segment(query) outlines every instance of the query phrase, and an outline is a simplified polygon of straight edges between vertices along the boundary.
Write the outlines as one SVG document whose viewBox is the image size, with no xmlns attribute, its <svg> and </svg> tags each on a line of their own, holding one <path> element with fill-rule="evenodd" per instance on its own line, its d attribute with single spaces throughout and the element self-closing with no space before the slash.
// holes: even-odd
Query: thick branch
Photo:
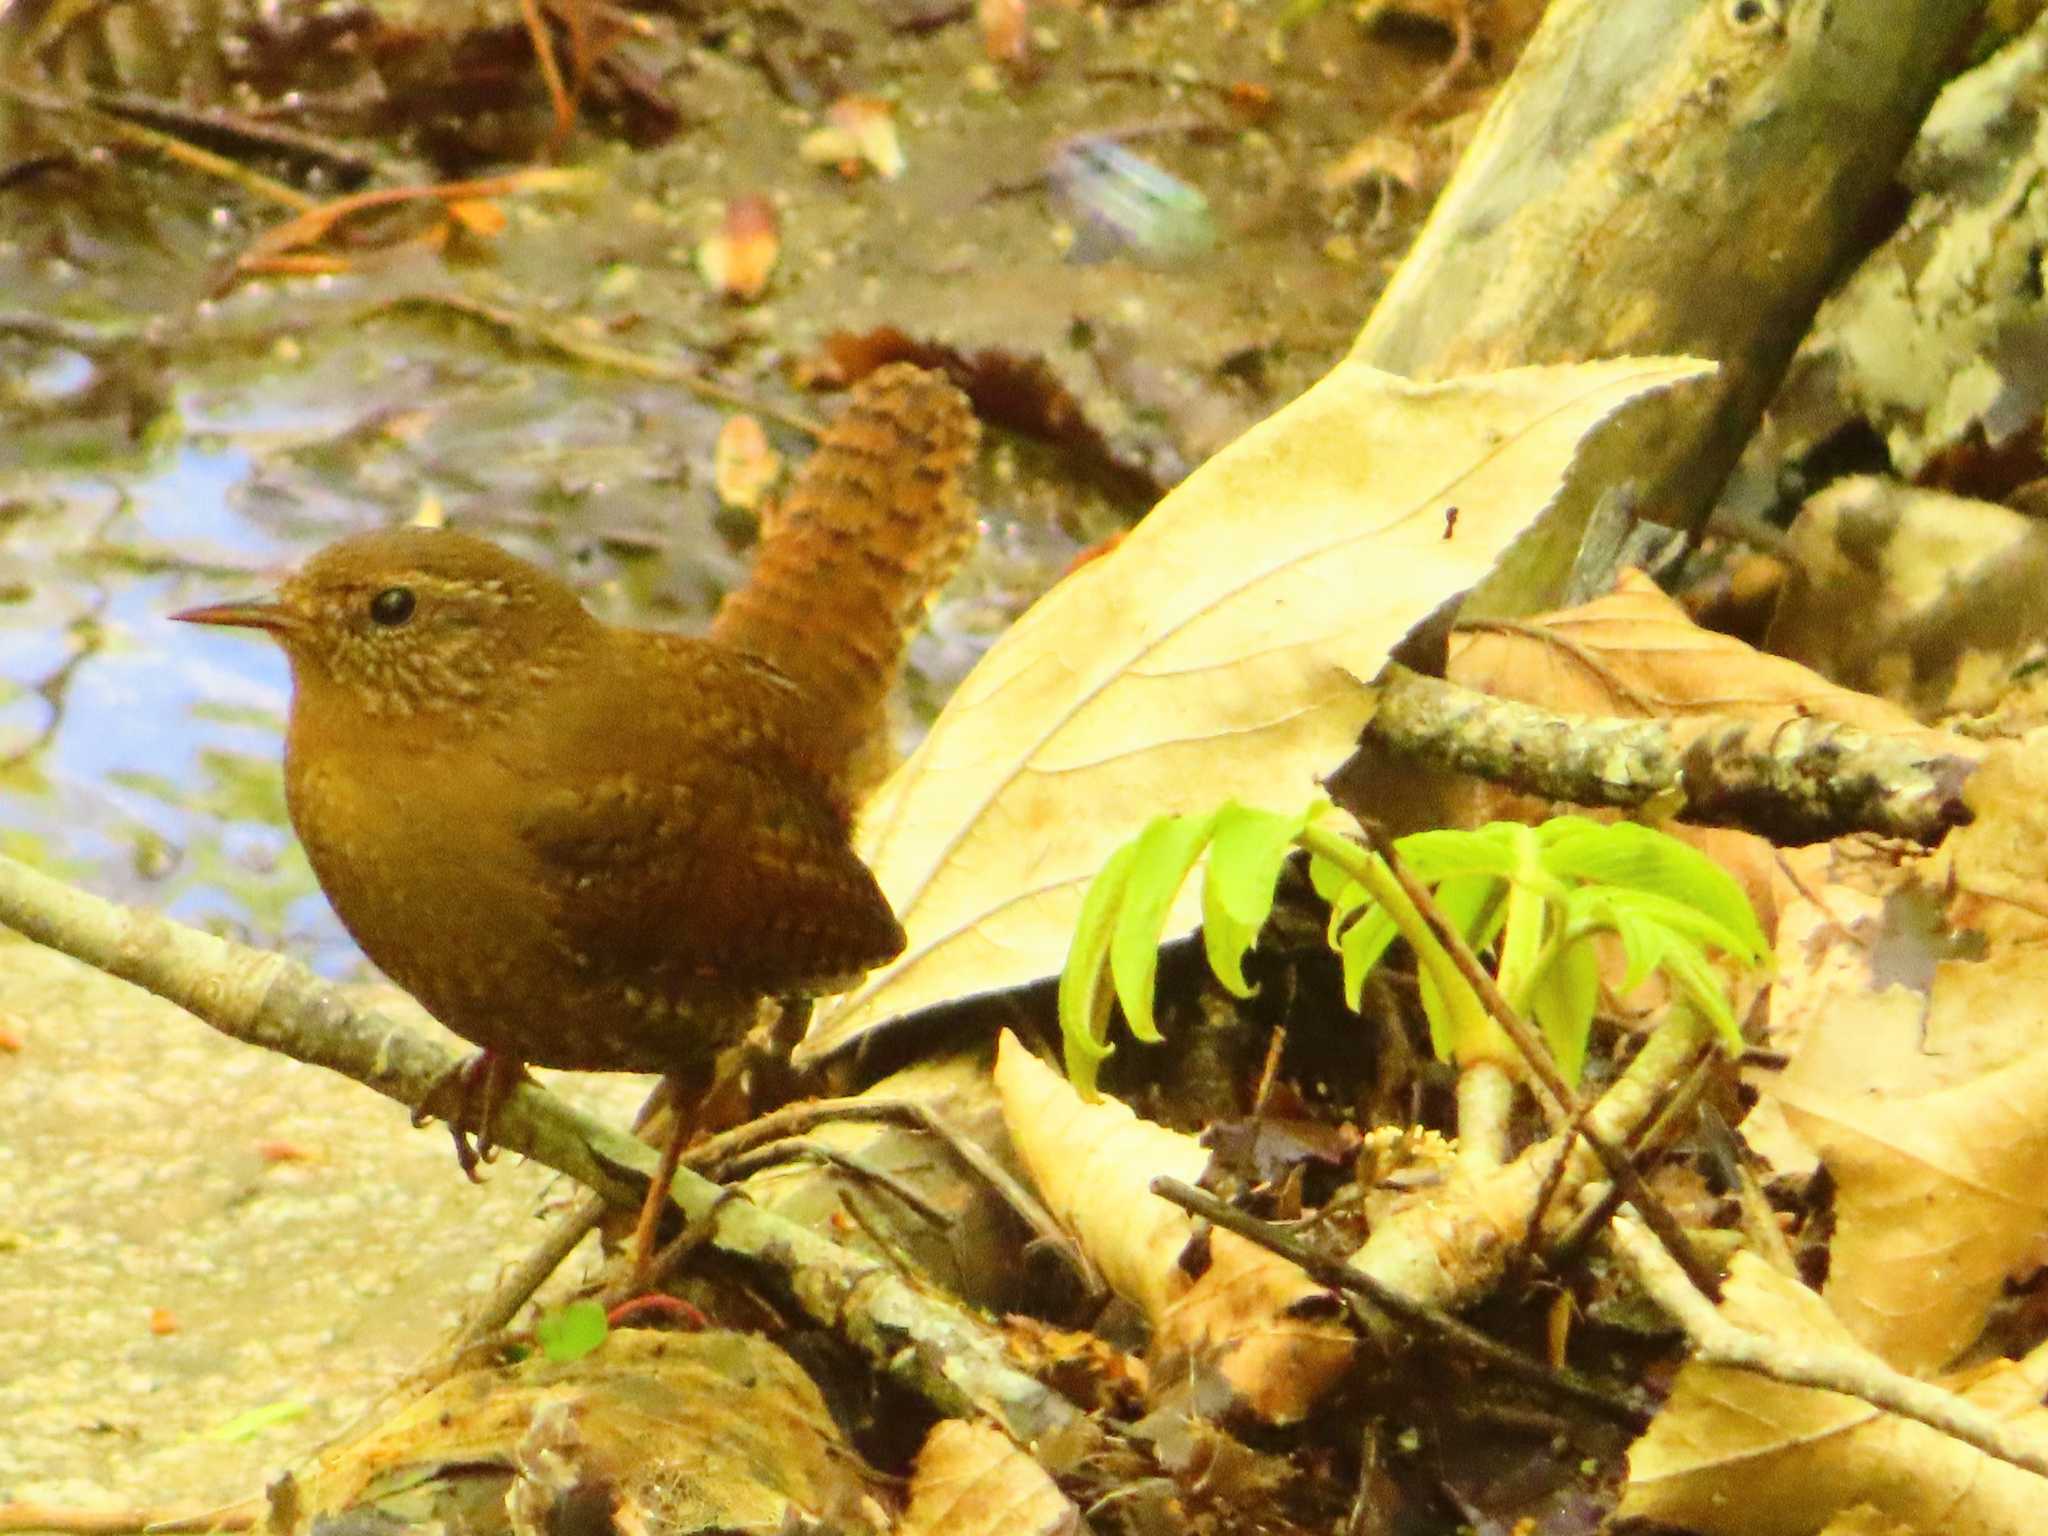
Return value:
<svg viewBox="0 0 2048 1536">
<path fill-rule="evenodd" d="M 1679 819 L 1698 824 L 1740 826 L 1782 842 L 1813 842 L 1861 831 L 1931 843 L 1970 819 L 1961 791 L 1977 761 L 1961 754 L 1932 754 L 1915 741 L 1887 738 L 1815 717 L 1771 725 L 1737 719 L 1634 720 L 1598 719 L 1558 714 L 1393 667 L 1385 675 L 1367 737 L 1393 753 L 1578 805 L 1632 807 L 1680 796 Z"/>
<path fill-rule="evenodd" d="M 1297 1265 L 1317 1282 L 1356 1297 L 1414 1330 L 1532 1386 L 1563 1396 L 1637 1431 L 1647 1427 L 1648 1418 L 1612 1391 L 1564 1366 L 1551 1367 L 1502 1343 L 1451 1314 L 1412 1299 L 1372 1275 L 1323 1254 L 1279 1226 L 1256 1219 L 1214 1195 L 1174 1178 L 1163 1176 L 1152 1181 L 1150 1192 Z"/>
</svg>

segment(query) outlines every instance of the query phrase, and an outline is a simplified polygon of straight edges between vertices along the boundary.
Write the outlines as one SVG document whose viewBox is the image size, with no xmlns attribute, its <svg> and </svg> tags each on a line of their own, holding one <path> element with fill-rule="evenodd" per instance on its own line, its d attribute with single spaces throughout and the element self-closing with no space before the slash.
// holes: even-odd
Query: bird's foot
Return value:
<svg viewBox="0 0 2048 1536">
<path fill-rule="evenodd" d="M 495 1121 L 499 1108 L 521 1081 L 529 1081 L 524 1064 L 516 1058 L 484 1049 L 462 1061 L 437 1081 L 414 1110 L 410 1120 L 416 1129 L 438 1114 L 445 1119 L 453 1139 L 459 1167 L 472 1183 L 482 1183 L 479 1167 L 496 1159 Z"/>
</svg>

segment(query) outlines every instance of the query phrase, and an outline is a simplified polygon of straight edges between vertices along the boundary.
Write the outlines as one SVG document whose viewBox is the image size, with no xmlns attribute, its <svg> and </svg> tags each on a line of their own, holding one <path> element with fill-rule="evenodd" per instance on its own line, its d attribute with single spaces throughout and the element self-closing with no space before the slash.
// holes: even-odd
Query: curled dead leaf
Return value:
<svg viewBox="0 0 2048 1536">
<path fill-rule="evenodd" d="M 1162 1175 L 1197 1182 L 1209 1163 L 1209 1153 L 1192 1138 L 1140 1119 L 1120 1101 L 1105 1097 L 1088 1103 L 1006 1030 L 1000 1038 L 994 1075 L 1007 1130 L 1030 1177 L 1051 1212 L 1091 1255 L 1110 1287 L 1156 1320 L 1191 1282 L 1178 1260 L 1196 1232 L 1188 1213 L 1150 1193 L 1151 1180 Z"/>
<path fill-rule="evenodd" d="M 1192 1277 L 1184 1260 L 1199 1229 L 1189 1214 L 1150 1192 L 1151 1180 L 1164 1175 L 1193 1183 L 1208 1164 L 1209 1154 L 1195 1139 L 1147 1122 L 1112 1098 L 1089 1103 L 1005 1031 L 998 1048 L 996 1080 L 1011 1141 L 1047 1205 L 1094 1260 L 1111 1287 L 1143 1310 L 1154 1331 L 1154 1352 L 1164 1362 L 1197 1361 L 1213 1365 L 1244 1408 L 1271 1423 L 1301 1419 L 1349 1367 L 1358 1344 L 1328 1292 L 1296 1266 L 1230 1232 L 1210 1232 L 1200 1275 Z M 1170 1367 L 1154 1379 L 1181 1379 Z"/>
</svg>

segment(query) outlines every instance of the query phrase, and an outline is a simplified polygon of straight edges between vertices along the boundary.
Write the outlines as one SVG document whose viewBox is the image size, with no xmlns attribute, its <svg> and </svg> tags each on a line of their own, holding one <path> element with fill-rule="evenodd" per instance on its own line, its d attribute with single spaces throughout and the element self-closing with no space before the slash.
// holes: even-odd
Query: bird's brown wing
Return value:
<svg viewBox="0 0 2048 1536">
<path fill-rule="evenodd" d="M 696 986 L 780 995 L 834 990 L 901 951 L 904 934 L 866 866 L 851 852 L 842 823 L 820 789 L 773 755 L 728 753 L 700 748 L 661 765 L 660 777 L 626 769 L 583 781 L 575 789 L 543 792 L 521 823 L 521 835 L 559 903 L 560 931 L 574 963 L 589 976 L 683 999 Z"/>
</svg>

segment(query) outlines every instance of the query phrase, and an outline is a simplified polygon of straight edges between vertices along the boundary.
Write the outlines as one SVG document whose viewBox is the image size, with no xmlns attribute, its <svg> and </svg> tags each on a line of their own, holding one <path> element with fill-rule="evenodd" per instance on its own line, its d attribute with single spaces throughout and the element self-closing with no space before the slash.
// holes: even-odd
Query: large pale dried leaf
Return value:
<svg viewBox="0 0 2048 1536">
<path fill-rule="evenodd" d="M 912 1474 L 908 1507 L 897 1528 L 897 1536 L 1069 1536 L 1080 1528 L 1080 1512 L 1066 1499 L 1044 1468 L 991 1426 L 950 1419 L 937 1423 L 918 1452 Z"/>
<path fill-rule="evenodd" d="M 1244 1408 L 1273 1423 L 1299 1419 L 1348 1367 L 1358 1341 L 1325 1304 L 1329 1297 L 1301 1269 L 1229 1232 L 1212 1232 L 1200 1278 L 1191 1278 L 1184 1263 L 1196 1229 L 1191 1216 L 1149 1192 L 1151 1180 L 1165 1174 L 1193 1183 L 1210 1158 L 1195 1139 L 1142 1120 L 1112 1098 L 1088 1103 L 1006 1031 L 999 1044 L 996 1077 L 1011 1140 L 1046 1204 L 1089 1254 L 1113 1289 L 1142 1308 L 1153 1328 L 1155 1351 L 1168 1361 L 1198 1360 L 1215 1368 Z"/>
<path fill-rule="evenodd" d="M 1886 701 L 1838 687 L 1804 666 L 1757 650 L 1739 640 L 1701 628 L 1642 572 L 1626 571 L 1610 594 L 1569 610 L 1548 614 L 1520 625 L 1486 623 L 1454 633 L 1447 675 L 1469 687 L 1565 713 L 1633 718 L 1684 718 L 1703 715 L 1773 721 L 1815 715 L 1879 733 L 1925 736 L 1949 751 L 1972 751 L 1970 744 L 1942 733 L 1925 732 L 1912 714 Z"/>
<path fill-rule="evenodd" d="M 2030 946 L 2048 944 L 2048 864 L 2042 853 L 2048 846 L 2048 728 L 1995 748 L 1965 784 L 1965 801 L 1976 819 L 1950 835 L 1942 847 L 1954 892 L 1949 911 L 1950 924 L 1979 931 L 1991 942 Z"/>
<path fill-rule="evenodd" d="M 1154 814 L 1207 809 L 1228 795 L 1275 807 L 1295 806 L 1350 747 L 1370 707 L 1361 687 L 1410 628 L 1486 575 L 1510 544 L 1526 533 L 1512 564 L 1548 567 L 1577 535 L 1538 515 L 1559 500 L 1578 518 L 1588 497 L 1568 478 L 1582 439 L 1633 399 L 1702 374 L 1700 363 L 1629 360 L 1418 385 L 1346 362 L 1282 411 L 1244 434 L 1176 489 L 1115 551 L 1070 575 L 1005 634 L 958 690 L 923 745 L 874 799 L 864 819 L 860 846 L 910 935 L 905 953 L 823 1014 L 803 1053 L 827 1051 L 885 1015 L 1045 977 L 1059 968 L 1084 887 L 1110 851 Z M 1200 902 L 1192 890 L 1176 910 L 1170 932 L 1191 928 Z"/>
<path fill-rule="evenodd" d="M 1885 968 L 1879 956 L 1918 937 L 1917 930 L 1894 936 L 1887 918 L 1925 909 L 1927 897 L 1908 903 L 1915 877 L 1888 856 L 1874 856 L 1865 844 L 1847 842 L 1781 851 L 1774 899 L 1776 959 L 1764 1044 L 1789 1058 L 1781 1070 L 1753 1069 L 1746 1074 L 1759 1099 L 1741 1124 L 1745 1141 L 1773 1174 L 1804 1178 L 1817 1169 L 1816 1151 L 1787 1125 L 1780 1095 L 1798 1096 L 1810 1082 L 1826 1086 L 1859 1080 L 1871 1092 L 1900 1092 L 1924 1085 L 1927 1066 L 1922 1037 L 1926 1014 L 1925 987 L 1899 981 L 1911 972 Z M 1848 1016 L 1858 1020 L 1855 1028 L 1829 1027 Z"/>
<path fill-rule="evenodd" d="M 1694 1363 L 1682 1369 L 1673 1394 L 1629 1456 L 1629 1479 L 1618 1515 L 1665 1521 L 1712 1536 L 1809 1536 L 1846 1510 L 1863 1504 L 1919 1536 L 2035 1536 L 2048 1503 L 2048 1482 L 1918 1424 L 1893 1418 L 1852 1397 L 1771 1382 L 1755 1375 Z M 1813 1342 L 1855 1349 L 1822 1298 L 1745 1252 L 1734 1260 L 1721 1310 L 1730 1321 L 1796 1348 Z M 2021 1363 L 2001 1362 L 1965 1390 L 1969 1399 L 2026 1427 L 2048 1449 L 2048 1414 L 2038 1403 L 2048 1379 L 2048 1350 Z"/>
</svg>

